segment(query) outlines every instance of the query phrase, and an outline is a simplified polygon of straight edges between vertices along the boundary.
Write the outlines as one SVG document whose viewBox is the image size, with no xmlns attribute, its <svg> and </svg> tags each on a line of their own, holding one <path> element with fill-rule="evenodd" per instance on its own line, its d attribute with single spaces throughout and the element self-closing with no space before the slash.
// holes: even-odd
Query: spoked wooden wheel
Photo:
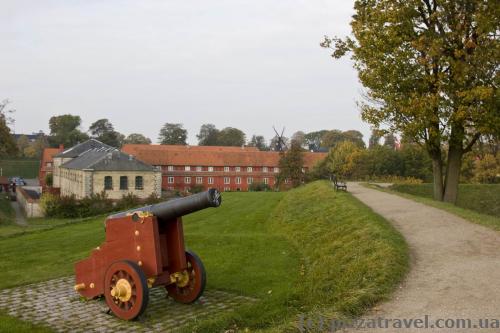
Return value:
<svg viewBox="0 0 500 333">
<path fill-rule="evenodd" d="M 139 266 L 133 262 L 124 260 L 116 262 L 111 265 L 106 272 L 104 284 L 105 288 L 105 296 L 106 302 L 112 312 L 121 319 L 130 320 L 134 319 L 143 313 L 147 306 L 149 298 L 149 291 L 145 275 Z"/>
<path fill-rule="evenodd" d="M 194 252 L 186 251 L 187 269 L 183 274 L 185 274 L 186 279 L 181 279 L 177 282 L 166 286 L 169 296 L 175 300 L 182 303 L 191 303 L 197 300 L 202 294 L 205 288 L 206 280 L 206 274 L 205 269 L 201 260 Z"/>
</svg>

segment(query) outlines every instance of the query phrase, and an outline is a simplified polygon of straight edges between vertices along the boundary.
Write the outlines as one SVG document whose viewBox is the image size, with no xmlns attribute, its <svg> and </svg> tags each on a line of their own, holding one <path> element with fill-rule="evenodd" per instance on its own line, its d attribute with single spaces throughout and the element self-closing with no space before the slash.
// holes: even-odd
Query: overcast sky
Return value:
<svg viewBox="0 0 500 333">
<path fill-rule="evenodd" d="M 15 133 L 29 133 L 40 130 L 48 132 L 48 121 L 51 116 L 69 113 L 82 116 L 84 132 L 97 119 L 108 118 L 117 130 L 127 135 L 134 132 L 142 133 L 156 142 L 160 126 L 166 122 L 183 123 L 189 134 L 188 141 L 194 145 L 200 125 L 213 122 L 218 128 L 230 126 L 242 129 L 247 135 L 260 134 L 269 139 L 273 136 L 272 126 L 285 127 L 287 137 L 297 130 L 310 131 L 324 129 L 357 129 L 369 137 L 369 127 L 362 122 L 355 102 L 360 99 L 361 87 L 349 59 L 333 60 L 319 44 L 324 35 L 345 35 L 349 33 L 353 1 L 339 0 L 176 0 L 42 0 L 1 0 L 0 29 L 2 40 L 0 46 L 0 99 L 9 98 L 16 111 Z"/>
</svg>

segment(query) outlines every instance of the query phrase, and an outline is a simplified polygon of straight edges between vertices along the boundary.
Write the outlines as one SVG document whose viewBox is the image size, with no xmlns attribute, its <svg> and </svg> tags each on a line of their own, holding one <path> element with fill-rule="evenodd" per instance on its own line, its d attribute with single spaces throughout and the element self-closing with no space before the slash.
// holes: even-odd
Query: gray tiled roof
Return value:
<svg viewBox="0 0 500 333">
<path fill-rule="evenodd" d="M 155 171 L 154 167 L 138 160 L 127 154 L 121 152 L 114 148 L 98 148 L 96 149 L 91 149 L 83 153 L 79 156 L 65 163 L 61 166 L 62 168 L 83 170 L 84 169 L 91 169 L 97 171 Z"/>
<path fill-rule="evenodd" d="M 117 149 L 95 139 L 90 139 L 82 143 L 76 145 L 70 148 L 66 149 L 60 153 L 57 154 L 53 157 L 73 158 L 77 157 L 81 154 L 91 149 L 99 148 L 112 149 Z"/>
</svg>

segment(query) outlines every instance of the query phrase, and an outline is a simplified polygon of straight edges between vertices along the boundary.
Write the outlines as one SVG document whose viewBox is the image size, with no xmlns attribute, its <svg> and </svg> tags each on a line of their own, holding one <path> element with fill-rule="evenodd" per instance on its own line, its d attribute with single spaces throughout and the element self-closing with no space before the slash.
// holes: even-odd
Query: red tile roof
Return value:
<svg viewBox="0 0 500 333">
<path fill-rule="evenodd" d="M 183 165 L 198 166 L 267 166 L 269 167 L 278 166 L 280 155 L 278 152 L 271 152 L 259 151 L 254 147 L 243 147 L 197 146 L 146 145 L 125 145 L 121 148 L 123 152 L 133 155 L 138 159 L 149 164 L 156 165 Z M 311 168 L 328 154 L 325 153 L 316 153 L 304 152 L 304 166 Z"/>
</svg>

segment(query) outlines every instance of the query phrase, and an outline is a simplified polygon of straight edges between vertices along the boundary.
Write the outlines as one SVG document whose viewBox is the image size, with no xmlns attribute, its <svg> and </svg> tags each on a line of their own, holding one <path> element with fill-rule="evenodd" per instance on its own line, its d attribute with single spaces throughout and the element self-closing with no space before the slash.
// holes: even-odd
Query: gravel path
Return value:
<svg viewBox="0 0 500 333">
<path fill-rule="evenodd" d="M 404 235 L 410 248 L 411 260 L 411 269 L 406 279 L 390 300 L 375 307 L 366 317 L 365 325 L 374 318 L 397 319 L 413 319 L 424 319 L 428 315 L 428 328 L 397 329 L 398 321 L 382 322 L 389 325 L 389 329 L 364 329 L 368 332 L 500 332 L 500 234 L 485 227 L 471 223 L 447 212 L 394 195 L 361 186 L 355 183 L 350 183 L 347 188 L 356 197 L 388 220 Z M 469 325 L 468 320 L 464 322 L 456 319 L 471 319 L 470 328 L 458 329 L 458 325 Z M 489 319 L 488 325 L 494 325 L 492 329 L 479 329 L 480 325 L 485 325 L 487 321 L 478 319 Z M 446 322 L 436 320 L 449 318 L 454 320 Z M 363 330 L 350 330 L 357 333 Z M 446 329 L 446 325 L 455 327 Z M 414 321 L 411 326 L 418 323 Z M 418 327 L 423 327 L 419 322 Z"/>
</svg>

